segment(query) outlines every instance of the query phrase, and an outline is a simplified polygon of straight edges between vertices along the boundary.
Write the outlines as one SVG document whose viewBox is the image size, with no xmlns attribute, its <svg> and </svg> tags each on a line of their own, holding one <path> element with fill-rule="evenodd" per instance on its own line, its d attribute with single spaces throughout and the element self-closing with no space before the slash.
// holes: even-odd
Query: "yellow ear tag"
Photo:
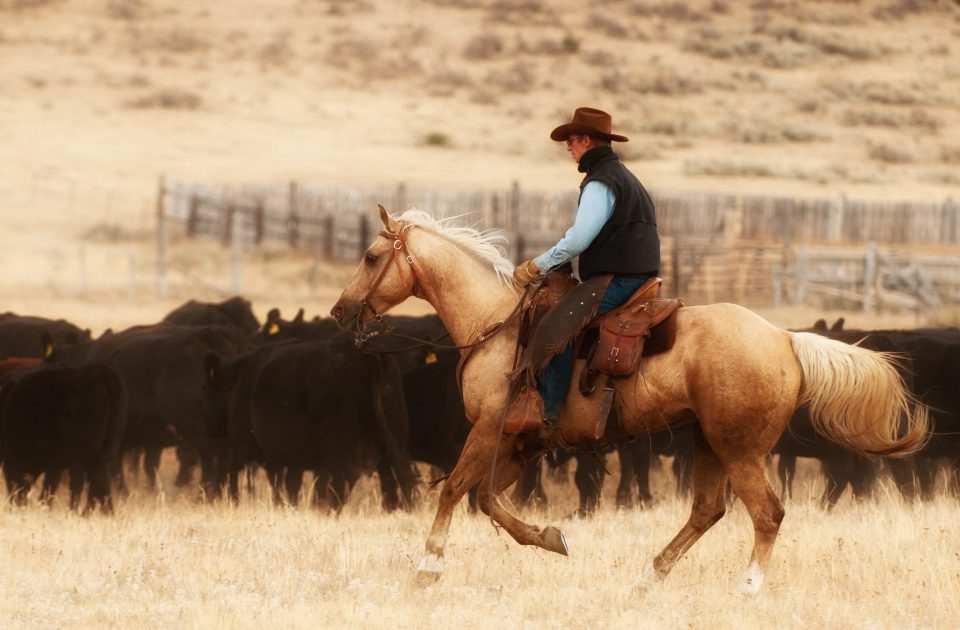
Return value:
<svg viewBox="0 0 960 630">
<path fill-rule="evenodd" d="M 279 325 L 274 322 L 275 323 L 271 323 L 270 327 L 268 329 L 268 335 L 274 335 L 278 333 L 279 333 L 280 329 Z"/>
<path fill-rule="evenodd" d="M 431 364 L 437 362 L 437 357 L 435 353 L 431 352 L 426 355 L 425 359 L 425 363 L 427 364 Z"/>
<path fill-rule="evenodd" d="M 46 343 L 44 349 L 44 359 L 49 359 L 52 355 L 54 351 L 53 345 L 50 343 Z"/>
</svg>

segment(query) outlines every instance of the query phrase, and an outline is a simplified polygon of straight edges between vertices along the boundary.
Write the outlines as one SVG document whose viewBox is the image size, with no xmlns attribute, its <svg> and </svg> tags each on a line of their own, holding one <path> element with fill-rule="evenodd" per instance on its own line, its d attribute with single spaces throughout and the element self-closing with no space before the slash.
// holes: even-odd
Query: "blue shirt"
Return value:
<svg viewBox="0 0 960 630">
<path fill-rule="evenodd" d="M 610 187 L 602 182 L 594 180 L 587 183 L 582 192 L 574 223 L 554 247 L 533 259 L 536 266 L 542 272 L 566 262 L 577 256 L 587 249 L 612 215 L 616 199 Z"/>
</svg>

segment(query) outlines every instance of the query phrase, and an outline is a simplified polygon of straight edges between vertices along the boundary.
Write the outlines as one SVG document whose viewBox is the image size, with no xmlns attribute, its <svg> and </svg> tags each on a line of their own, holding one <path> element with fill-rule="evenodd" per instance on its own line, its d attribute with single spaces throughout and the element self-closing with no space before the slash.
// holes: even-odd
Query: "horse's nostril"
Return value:
<svg viewBox="0 0 960 630">
<path fill-rule="evenodd" d="M 335 305 L 330 312 L 333 318 L 339 321 L 343 314 L 343 307 L 339 305 Z"/>
</svg>

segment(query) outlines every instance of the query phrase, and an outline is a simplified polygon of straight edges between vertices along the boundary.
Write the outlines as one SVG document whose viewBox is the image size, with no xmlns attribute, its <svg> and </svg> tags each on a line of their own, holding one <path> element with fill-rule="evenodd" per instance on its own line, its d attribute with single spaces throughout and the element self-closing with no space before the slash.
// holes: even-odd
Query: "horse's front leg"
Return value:
<svg viewBox="0 0 960 630">
<path fill-rule="evenodd" d="M 444 483 L 440 493 L 438 506 L 434 521 L 425 546 L 425 555 L 418 565 L 418 581 L 426 583 L 438 579 L 442 571 L 442 560 L 453 512 L 463 495 L 477 485 L 489 467 L 496 439 L 496 432 L 487 427 L 487 423 L 478 421 L 472 428 L 468 435 L 456 465 Z M 504 442 L 512 442 L 508 435 Z"/>
<path fill-rule="evenodd" d="M 499 499 L 500 493 L 518 478 L 524 467 L 515 446 L 516 436 L 502 435 L 497 458 L 497 469 L 494 487 L 494 501 L 490 501 L 487 479 L 497 441 L 497 431 L 493 422 L 480 421 L 471 429 L 458 462 L 445 483 L 440 493 L 438 507 L 434 522 L 426 543 L 426 554 L 418 565 L 418 578 L 422 583 L 437 579 L 442 571 L 442 559 L 454 509 L 464 494 L 480 483 L 478 503 L 483 510 L 489 514 L 521 544 L 536 544 L 551 550 L 565 552 L 566 548 L 558 529 L 551 528 L 541 531 L 520 521 L 505 509 Z"/>
<path fill-rule="evenodd" d="M 480 484 L 478 495 L 478 503 L 484 513 L 488 515 L 521 545 L 534 545 L 564 555 L 568 555 L 568 548 L 562 532 L 555 527 L 549 526 L 542 529 L 525 523 L 510 511 L 501 501 L 501 493 L 519 478 L 525 468 L 526 464 L 514 449 L 505 453 L 501 452 L 498 457 L 492 499 L 490 491 L 489 471 Z"/>
</svg>

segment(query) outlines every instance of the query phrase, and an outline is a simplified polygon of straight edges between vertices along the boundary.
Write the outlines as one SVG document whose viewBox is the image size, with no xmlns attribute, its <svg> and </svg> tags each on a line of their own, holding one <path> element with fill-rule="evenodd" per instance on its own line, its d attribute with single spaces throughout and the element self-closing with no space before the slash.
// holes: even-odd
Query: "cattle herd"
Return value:
<svg viewBox="0 0 960 630">
<path fill-rule="evenodd" d="M 220 303 L 187 302 L 156 324 L 105 332 L 97 338 L 67 321 L 7 313 L 0 315 L 0 453 L 10 501 L 23 506 L 34 483 L 42 477 L 39 501 L 51 502 L 63 475 L 68 475 L 71 509 L 94 509 L 111 510 L 116 496 L 126 493 L 123 460 L 141 463 L 148 483 L 155 484 L 162 450 L 174 446 L 180 463 L 177 486 L 192 484 L 197 466 L 204 498 L 237 500 L 255 465 L 265 469 L 276 502 L 298 503 L 306 470 L 314 474 L 313 501 L 339 510 L 360 476 L 377 472 L 384 510 L 410 506 L 420 479 L 414 461 L 432 465 L 438 478 L 453 468 L 470 427 L 464 414 L 456 379 L 457 351 L 411 342 L 406 337 L 450 343 L 438 317 L 385 317 L 384 326 L 404 334 L 375 336 L 361 349 L 328 318 L 305 319 L 302 310 L 290 321 L 273 308 L 261 324 L 246 299 L 235 297 Z M 840 321 L 830 329 L 820 322 L 813 330 L 843 341 L 898 354 L 905 377 L 916 397 L 931 407 L 934 431 L 923 451 L 908 460 L 867 461 L 818 437 L 801 407 L 774 451 L 784 494 L 790 495 L 797 457 L 819 458 L 827 482 L 823 502 L 829 506 L 850 486 L 855 497 L 868 495 L 880 475 L 888 471 L 906 497 L 929 497 L 942 469 L 954 494 L 960 490 L 960 329 L 934 329 L 883 331 L 844 330 Z M 561 469 L 573 459 L 581 514 L 597 508 L 606 471 L 605 454 L 616 449 L 621 472 L 615 500 L 620 507 L 652 502 L 648 473 L 661 456 L 670 457 L 679 490 L 688 488 L 693 439 L 690 430 L 676 430 L 589 451 L 551 453 L 527 472 L 514 489 L 514 502 L 546 501 L 540 474 Z"/>
</svg>

